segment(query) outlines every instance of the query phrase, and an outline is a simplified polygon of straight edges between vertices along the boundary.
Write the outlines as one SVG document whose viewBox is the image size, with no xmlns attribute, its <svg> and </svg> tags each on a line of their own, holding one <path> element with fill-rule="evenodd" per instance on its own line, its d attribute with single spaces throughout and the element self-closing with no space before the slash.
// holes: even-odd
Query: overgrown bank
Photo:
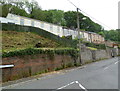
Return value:
<svg viewBox="0 0 120 91">
<path fill-rule="evenodd" d="M 12 24 L 2 24 L 2 30 L 6 31 L 10 31 L 23 32 L 23 33 L 26 32 L 30 32 L 38 35 L 42 37 L 55 42 L 59 44 L 59 45 L 56 46 L 58 47 L 71 47 L 75 48 L 77 44 L 77 41 L 65 38 L 62 38 L 51 33 L 46 31 L 39 28 L 28 26 L 24 26 Z M 51 41 L 50 43 L 52 43 Z"/>
<path fill-rule="evenodd" d="M 22 32 L 10 31 L 0 31 L 0 33 L 2 32 L 2 50 L 5 51 L 17 50 L 21 49 L 32 48 L 37 47 L 44 48 L 42 47 L 51 48 L 56 48 L 60 46 L 59 43 L 58 43 L 54 41 L 43 37 L 38 35 L 39 34 L 35 34 L 30 32 Z"/>
</svg>

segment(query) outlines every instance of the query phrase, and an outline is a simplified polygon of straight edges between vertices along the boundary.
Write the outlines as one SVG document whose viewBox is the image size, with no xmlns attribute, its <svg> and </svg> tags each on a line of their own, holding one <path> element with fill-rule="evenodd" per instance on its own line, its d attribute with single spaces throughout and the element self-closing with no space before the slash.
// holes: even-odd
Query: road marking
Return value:
<svg viewBox="0 0 120 91">
<path fill-rule="evenodd" d="M 111 65 L 109 65 L 109 66 L 104 68 L 104 70 L 108 69 Z M 117 61 L 113 64 L 116 64 L 120 61 Z"/>
<path fill-rule="evenodd" d="M 108 69 L 110 67 L 105 67 L 104 70 Z"/>
<path fill-rule="evenodd" d="M 119 61 L 115 62 L 115 64 L 119 63 L 117 62 Z"/>
<path fill-rule="evenodd" d="M 68 84 L 59 88 L 56 89 L 59 90 L 65 88 L 70 85 L 74 84 L 76 82 L 72 82 Z"/>
<path fill-rule="evenodd" d="M 57 90 L 59 90 L 67 87 L 68 86 L 73 84 L 76 83 L 78 84 L 80 88 L 81 88 L 85 91 L 87 91 L 87 89 L 81 84 L 77 81 L 74 81 L 70 83 L 61 87 L 56 89 Z"/>
<path fill-rule="evenodd" d="M 77 81 L 75 82 L 80 85 L 78 86 L 80 87 L 84 90 L 87 91 L 85 87 L 81 86 L 83 85 L 81 84 Z"/>
</svg>

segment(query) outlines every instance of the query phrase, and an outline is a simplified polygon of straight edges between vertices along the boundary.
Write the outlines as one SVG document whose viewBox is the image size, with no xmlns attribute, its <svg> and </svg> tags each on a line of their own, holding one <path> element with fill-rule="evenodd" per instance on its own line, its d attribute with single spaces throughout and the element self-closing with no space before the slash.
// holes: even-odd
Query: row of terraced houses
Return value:
<svg viewBox="0 0 120 91">
<path fill-rule="evenodd" d="M 0 22 L 3 23 L 12 23 L 20 25 L 29 26 L 36 27 L 44 30 L 54 34 L 61 37 L 64 36 L 72 36 L 72 40 L 73 39 L 77 38 L 78 34 L 78 31 L 77 30 L 73 30 L 71 29 L 65 28 L 62 26 L 57 25 L 50 23 L 49 23 L 42 21 L 29 18 L 13 14 L 9 13 L 6 18 L 0 17 Z M 80 38 L 82 38 L 86 41 L 95 43 L 99 44 L 103 44 L 105 41 L 104 37 L 96 33 L 92 32 L 84 31 L 80 31 Z"/>
</svg>

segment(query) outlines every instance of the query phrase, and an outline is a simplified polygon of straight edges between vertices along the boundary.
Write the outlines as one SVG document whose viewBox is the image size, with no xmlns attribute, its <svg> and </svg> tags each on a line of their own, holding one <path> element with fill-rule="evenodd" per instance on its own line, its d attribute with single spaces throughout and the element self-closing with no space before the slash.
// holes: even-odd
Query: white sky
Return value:
<svg viewBox="0 0 120 91">
<path fill-rule="evenodd" d="M 71 1 L 82 10 L 84 11 L 91 16 L 100 21 L 100 22 L 98 22 L 94 20 L 92 18 L 90 18 L 94 21 L 98 23 L 104 27 L 106 29 L 117 29 L 118 27 L 118 3 L 120 0 L 69 0 Z M 57 9 L 67 11 L 71 10 L 72 12 L 72 10 L 75 11 L 76 9 L 75 7 L 66 0 L 35 0 L 38 1 L 39 4 L 43 10 L 53 9 Z M 102 22 L 103 24 L 99 23 Z M 106 25 L 103 25 L 104 23 Z"/>
</svg>

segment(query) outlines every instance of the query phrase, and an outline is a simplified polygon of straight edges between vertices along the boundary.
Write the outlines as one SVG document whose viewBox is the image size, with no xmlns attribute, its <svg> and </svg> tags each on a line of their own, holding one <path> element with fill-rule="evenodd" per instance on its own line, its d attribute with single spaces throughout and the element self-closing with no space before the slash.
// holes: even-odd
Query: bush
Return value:
<svg viewBox="0 0 120 91">
<path fill-rule="evenodd" d="M 75 58 L 77 58 L 78 54 L 78 50 L 73 48 L 63 48 L 59 49 L 61 48 L 57 49 L 47 49 L 33 48 L 27 48 L 29 49 L 25 49 L 13 51 L 7 52 L 3 52 L 2 55 L 3 58 L 8 57 L 18 56 L 27 55 L 43 54 L 48 54 L 46 55 L 50 56 L 51 60 L 53 57 L 52 56 L 56 55 L 54 54 L 63 55 L 69 55 Z"/>
<path fill-rule="evenodd" d="M 84 42 L 84 43 L 86 46 L 95 48 L 100 49 L 106 49 L 105 44 L 96 44 L 88 42 Z"/>
</svg>

